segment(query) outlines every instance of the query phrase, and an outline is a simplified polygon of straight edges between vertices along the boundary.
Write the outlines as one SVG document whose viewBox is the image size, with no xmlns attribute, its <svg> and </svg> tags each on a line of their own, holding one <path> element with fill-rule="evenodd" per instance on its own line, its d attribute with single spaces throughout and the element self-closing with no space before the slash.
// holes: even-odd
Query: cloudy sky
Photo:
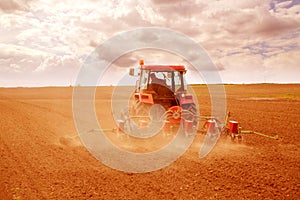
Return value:
<svg viewBox="0 0 300 200">
<path fill-rule="evenodd" d="M 115 0 L 111 1 L 85 0 L 0 0 L 0 87 L 23 86 L 69 85 L 74 83 L 80 67 L 85 61 L 86 57 L 99 45 L 116 34 L 141 27 L 161 27 L 184 33 L 195 41 L 205 49 L 217 67 L 223 83 L 249 83 L 262 82 L 285 83 L 300 83 L 300 0 L 285 1 L 281 0 L 219 0 L 215 1 L 189 0 L 184 1 L 176 0 Z M 141 57 L 150 63 L 157 62 L 165 64 L 169 61 L 174 63 L 177 59 L 160 52 L 142 53 L 134 52 L 122 58 L 110 71 L 111 77 L 101 81 L 104 84 L 116 84 L 121 74 L 127 72 L 127 67 L 137 62 Z M 190 74 L 188 74 L 188 82 L 202 82 Z"/>
</svg>

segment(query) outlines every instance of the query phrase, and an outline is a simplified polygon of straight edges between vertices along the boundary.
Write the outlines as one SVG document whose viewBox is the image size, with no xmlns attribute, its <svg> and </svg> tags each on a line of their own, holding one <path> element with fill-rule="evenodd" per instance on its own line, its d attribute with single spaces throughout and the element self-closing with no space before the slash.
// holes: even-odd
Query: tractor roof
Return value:
<svg viewBox="0 0 300 200">
<path fill-rule="evenodd" d="M 185 67 L 182 65 L 142 65 L 141 68 L 144 69 L 150 70 L 153 71 L 186 71 Z"/>
</svg>

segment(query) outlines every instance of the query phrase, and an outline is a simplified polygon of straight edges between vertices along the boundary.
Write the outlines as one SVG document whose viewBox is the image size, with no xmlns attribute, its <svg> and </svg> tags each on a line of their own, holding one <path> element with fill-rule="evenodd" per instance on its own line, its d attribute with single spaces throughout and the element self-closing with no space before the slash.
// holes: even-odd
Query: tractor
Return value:
<svg viewBox="0 0 300 200">
<path fill-rule="evenodd" d="M 132 96 L 130 108 L 131 108 L 130 115 L 134 118 L 152 118 L 149 115 L 150 110 L 153 105 L 160 105 L 164 111 L 157 120 L 161 119 L 165 116 L 165 120 L 171 123 L 178 124 L 183 120 L 191 120 L 195 126 L 197 123 L 197 107 L 193 95 L 188 93 L 187 89 L 187 85 L 183 76 L 186 74 L 186 68 L 182 65 L 144 65 L 144 61 L 140 59 L 139 68 L 130 68 L 129 75 L 134 76 L 138 76 L 139 78 L 136 83 L 136 87 L 133 96 Z M 155 110 L 153 114 L 157 114 Z"/>
<path fill-rule="evenodd" d="M 139 127 L 146 127 L 152 123 L 150 131 L 146 136 L 152 136 L 150 132 L 157 129 L 152 128 L 156 126 L 157 122 L 163 123 L 168 132 L 170 129 L 170 123 L 174 127 L 180 127 L 182 124 L 186 135 L 192 135 L 198 131 L 198 122 L 202 119 L 206 120 L 202 127 L 207 129 L 206 132 L 212 138 L 218 137 L 218 133 L 230 136 L 233 141 L 236 139 L 240 142 L 242 139 L 242 134 L 254 134 L 274 139 L 278 139 L 278 135 L 271 136 L 260 133 L 254 131 L 242 130 L 237 121 L 229 121 L 230 112 L 228 112 L 224 123 L 221 122 L 216 118 L 212 116 L 200 116 L 198 113 L 197 104 L 193 95 L 188 92 L 188 88 L 184 78 L 187 70 L 184 65 L 144 65 L 144 61 L 140 59 L 139 68 L 130 68 L 129 75 L 139 77 L 136 83 L 135 89 L 129 102 L 129 109 L 120 113 L 118 124 L 120 129 L 123 131 L 125 126 L 130 128 L 127 129 L 134 132 L 133 136 L 141 136 L 138 134 L 145 134 L 148 129 L 133 129 L 130 122 L 134 122 Z"/>
</svg>

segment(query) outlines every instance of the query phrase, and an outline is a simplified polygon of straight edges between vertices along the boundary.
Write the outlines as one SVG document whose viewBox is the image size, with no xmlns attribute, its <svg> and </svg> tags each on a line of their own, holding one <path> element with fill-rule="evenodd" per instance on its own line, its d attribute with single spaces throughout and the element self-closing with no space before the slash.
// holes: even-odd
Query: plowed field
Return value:
<svg viewBox="0 0 300 200">
<path fill-rule="evenodd" d="M 213 150 L 206 158 L 199 159 L 198 153 L 204 137 L 201 133 L 197 134 L 192 145 L 185 154 L 169 166 L 158 171 L 143 174 L 125 173 L 109 168 L 93 157 L 81 143 L 76 132 L 72 111 L 72 87 L 32 88 L 0 88 L 0 199 L 150 199 L 300 199 L 300 85 L 258 84 L 256 85 L 226 85 L 227 101 L 227 108 L 231 113 L 231 118 L 239 122 L 243 129 L 256 131 L 269 135 L 278 135 L 280 139 L 276 140 L 256 135 L 244 135 L 242 143 L 234 143 L 228 138 L 221 138 Z M 114 87 L 98 87 L 96 95 L 96 101 L 97 115 L 106 129 L 113 129 L 116 125 L 110 116 L 111 106 L 110 100 Z M 205 85 L 192 86 L 198 98 L 201 115 L 210 115 L 210 97 Z M 120 136 L 120 141 L 127 140 Z"/>
</svg>

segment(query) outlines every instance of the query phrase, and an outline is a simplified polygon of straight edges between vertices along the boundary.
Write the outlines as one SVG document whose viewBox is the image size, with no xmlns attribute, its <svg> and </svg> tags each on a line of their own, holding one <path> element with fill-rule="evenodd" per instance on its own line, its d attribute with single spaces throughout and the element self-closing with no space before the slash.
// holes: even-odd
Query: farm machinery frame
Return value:
<svg viewBox="0 0 300 200">
<path fill-rule="evenodd" d="M 177 125 L 183 122 L 185 131 L 188 133 L 204 132 L 198 129 L 198 125 L 201 120 L 205 121 L 202 129 L 206 129 L 206 133 L 213 137 L 221 135 L 229 136 L 231 140 L 241 142 L 244 134 L 254 134 L 273 139 L 278 139 L 278 135 L 272 136 L 249 130 L 242 130 L 237 121 L 229 120 L 230 112 L 227 112 L 224 123 L 211 116 L 200 116 L 197 107 L 194 96 L 188 92 L 187 85 L 184 78 L 187 70 L 184 65 L 145 65 L 143 60 L 140 60 L 139 68 L 130 68 L 129 75 L 138 77 L 133 95 L 130 101 L 128 115 L 127 119 L 131 119 L 136 124 L 143 127 L 148 125 L 152 121 L 163 121 L 166 126 L 170 127 L 170 124 Z M 119 119 L 119 127 L 124 130 L 124 121 Z M 161 109 L 155 109 L 151 111 L 152 105 L 159 105 Z M 164 112 L 160 112 L 162 108 Z"/>
</svg>

